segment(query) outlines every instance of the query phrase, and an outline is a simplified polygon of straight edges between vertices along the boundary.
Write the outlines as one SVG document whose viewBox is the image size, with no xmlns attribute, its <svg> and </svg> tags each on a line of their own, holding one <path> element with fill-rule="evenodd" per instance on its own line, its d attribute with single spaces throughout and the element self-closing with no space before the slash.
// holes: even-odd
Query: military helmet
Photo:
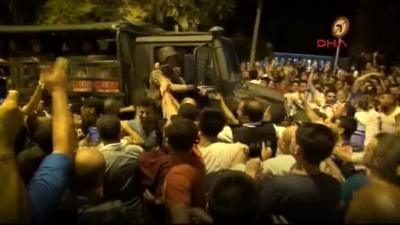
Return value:
<svg viewBox="0 0 400 225">
<path fill-rule="evenodd" d="M 168 58 L 169 57 L 177 55 L 177 53 L 173 47 L 171 46 L 167 46 L 160 48 L 158 51 L 158 58 L 160 63 L 164 63 Z"/>
</svg>

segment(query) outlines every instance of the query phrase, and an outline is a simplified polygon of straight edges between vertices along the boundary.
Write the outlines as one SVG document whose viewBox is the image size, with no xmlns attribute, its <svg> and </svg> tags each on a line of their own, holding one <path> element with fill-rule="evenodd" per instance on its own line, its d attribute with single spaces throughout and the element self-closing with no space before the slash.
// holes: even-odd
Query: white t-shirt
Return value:
<svg viewBox="0 0 400 225">
<path fill-rule="evenodd" d="M 279 175 L 283 175 L 288 174 L 293 166 L 296 162 L 295 158 L 291 155 L 287 155 L 283 154 L 282 155 L 278 155 L 263 162 L 262 161 L 262 166 L 263 174 Z"/>
<path fill-rule="evenodd" d="M 222 169 L 228 169 L 232 167 L 233 161 L 243 150 L 244 146 L 243 144 L 235 143 L 229 143 L 217 142 L 205 147 L 199 147 L 199 150 L 203 159 L 206 169 L 206 173 L 216 172 Z"/>
<path fill-rule="evenodd" d="M 387 115 L 383 113 L 379 113 L 380 121 L 379 121 L 381 124 L 381 130 L 382 132 L 391 133 L 395 133 L 396 131 L 396 123 L 395 118 L 399 113 L 400 115 L 400 108 L 398 105 L 396 108 L 391 114 Z"/>
<path fill-rule="evenodd" d="M 374 137 L 375 135 L 379 133 L 379 121 L 378 116 L 379 118 L 379 114 L 375 109 L 371 109 L 368 111 L 355 112 L 355 118 L 359 124 L 361 124 L 364 128 L 365 134 L 364 147 L 368 145 Z"/>
</svg>

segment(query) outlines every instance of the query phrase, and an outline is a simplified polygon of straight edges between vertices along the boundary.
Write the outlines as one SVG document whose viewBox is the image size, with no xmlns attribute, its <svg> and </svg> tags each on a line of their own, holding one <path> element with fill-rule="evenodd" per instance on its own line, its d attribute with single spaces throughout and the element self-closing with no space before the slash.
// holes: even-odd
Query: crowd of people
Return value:
<svg viewBox="0 0 400 225">
<path fill-rule="evenodd" d="M 73 112 L 68 101 L 66 69 L 69 61 L 59 57 L 51 68 L 43 69 L 36 89 L 27 105 L 20 107 L 18 100 L 18 91 L 10 91 L 0 109 L 0 200 L 0 223 L 72 223 L 77 224 L 216 223 L 270 224 L 319 222 L 324 223 L 373 223 L 400 222 L 400 109 L 398 102 L 399 68 L 394 66 L 391 72 L 382 71 L 375 58 L 351 72 L 325 67 L 323 72 L 290 63 L 280 66 L 270 63 L 265 68 L 249 69 L 243 67 L 243 80 L 277 90 L 285 97 L 284 106 L 269 105 L 255 97 L 239 98 L 236 110 L 228 107 L 223 96 L 217 92 L 211 99 L 217 103 L 203 108 L 192 98 L 177 96 L 197 89 L 192 85 L 187 85 L 177 77 L 173 82 L 169 73 L 173 74 L 173 55 L 164 57 L 149 79 L 156 97 L 144 98 L 133 107 L 134 117 L 128 120 L 120 119 L 121 105 L 116 99 L 83 99 L 78 112 Z M 44 89 L 51 95 L 51 107 L 46 110 L 41 99 Z"/>
</svg>

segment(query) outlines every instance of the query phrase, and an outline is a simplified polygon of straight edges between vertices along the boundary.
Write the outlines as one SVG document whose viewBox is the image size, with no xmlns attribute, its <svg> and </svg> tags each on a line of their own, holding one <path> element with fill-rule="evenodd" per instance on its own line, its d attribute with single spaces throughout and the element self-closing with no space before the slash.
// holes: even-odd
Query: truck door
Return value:
<svg viewBox="0 0 400 225">
<path fill-rule="evenodd" d="M 201 86 L 211 86 L 220 91 L 221 87 L 218 85 L 220 81 L 219 76 L 217 72 L 216 66 L 212 50 L 207 44 L 197 47 L 194 51 L 195 66 L 196 68 L 195 73 L 196 71 L 196 85 Z"/>
</svg>

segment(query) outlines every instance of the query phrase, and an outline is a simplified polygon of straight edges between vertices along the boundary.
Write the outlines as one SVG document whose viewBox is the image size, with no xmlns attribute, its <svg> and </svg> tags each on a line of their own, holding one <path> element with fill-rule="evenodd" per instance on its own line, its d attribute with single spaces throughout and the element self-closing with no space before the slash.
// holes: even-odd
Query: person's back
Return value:
<svg viewBox="0 0 400 225">
<path fill-rule="evenodd" d="M 250 149 L 250 154 L 254 157 L 256 153 L 254 153 L 253 149 L 260 147 L 260 149 L 263 142 L 267 147 L 271 147 L 272 151 L 276 151 L 277 139 L 275 129 L 272 123 L 264 122 L 260 123 L 256 124 L 244 124 L 243 126 L 239 127 L 233 129 L 233 138 L 235 142 L 240 142 L 248 145 Z"/>
<path fill-rule="evenodd" d="M 253 98 L 249 98 L 241 102 L 238 109 L 239 119 L 243 124 L 242 126 L 234 128 L 232 131 L 233 137 L 234 142 L 240 142 L 245 144 L 249 146 L 250 150 L 250 157 L 261 157 L 261 152 L 262 146 L 271 147 L 274 156 L 276 151 L 277 145 L 277 138 L 276 134 L 275 129 L 272 123 L 266 122 L 262 122 L 264 116 L 265 108 L 260 102 Z"/>
<path fill-rule="evenodd" d="M 275 176 L 264 185 L 269 185 L 268 191 L 264 191 L 261 196 L 264 196 L 279 195 L 280 197 L 278 201 L 273 203 L 277 204 L 273 207 L 277 210 L 272 209 L 270 214 L 282 215 L 290 222 L 300 223 L 315 222 L 335 222 L 335 210 L 338 205 L 340 196 L 340 184 L 336 179 L 326 174 L 322 173 L 315 176 L 307 176 L 294 174 L 290 174 L 282 176 Z"/>
<path fill-rule="evenodd" d="M 204 185 L 205 175 L 205 166 L 198 152 L 194 146 L 197 139 L 198 132 L 194 123 L 189 120 L 180 118 L 173 121 L 165 130 L 165 135 L 167 139 L 167 146 L 171 159 L 172 166 L 166 175 L 163 194 L 167 209 L 168 209 L 169 221 L 171 223 L 189 223 L 190 221 L 189 209 L 193 207 L 205 208 L 205 189 Z"/>
<path fill-rule="evenodd" d="M 340 199 L 340 184 L 336 179 L 320 171 L 320 163 L 332 154 L 333 148 L 335 144 L 335 137 L 332 131 L 328 128 L 322 125 L 318 124 L 305 123 L 296 129 L 295 141 L 290 150 L 296 160 L 296 164 L 291 169 L 290 174 L 282 176 L 277 176 L 266 180 L 262 183 L 261 200 L 261 210 L 259 216 L 259 222 L 267 220 L 266 215 L 281 215 L 291 223 L 302 223 L 317 222 L 332 223 L 337 222 L 336 208 L 338 207 Z"/>
<path fill-rule="evenodd" d="M 212 217 L 214 224 L 253 224 L 259 205 L 259 190 L 255 182 L 245 174 L 237 171 L 226 170 L 218 172 L 217 176 L 211 187 L 209 195 L 209 212 Z"/>
<path fill-rule="evenodd" d="M 246 146 L 239 143 L 229 143 L 217 142 L 205 147 L 199 147 L 199 151 L 206 167 L 206 173 L 214 172 L 218 171 L 222 169 L 228 169 L 236 165 L 236 164 L 243 163 L 241 159 L 245 157 L 243 157 Z"/>
<path fill-rule="evenodd" d="M 76 211 L 75 215 L 65 214 L 67 222 L 69 223 L 73 222 L 79 224 L 117 224 L 123 222 L 125 224 L 133 224 L 138 223 L 137 219 L 120 200 L 108 200 L 104 198 L 104 188 L 103 184 L 106 165 L 103 157 L 101 153 L 93 149 L 82 149 L 77 152 L 75 160 L 75 168 L 73 178 L 71 184 L 71 189 L 66 198 L 65 205 L 69 205 L 74 207 Z"/>
<path fill-rule="evenodd" d="M 201 158 L 200 157 L 197 152 L 194 151 L 186 160 L 180 161 L 174 161 L 172 166 L 167 175 L 165 179 L 165 194 L 168 200 L 170 199 L 167 197 L 179 198 L 179 195 L 174 195 L 175 191 L 168 187 L 172 184 L 182 186 L 182 188 L 189 188 L 191 196 L 190 202 L 188 198 L 182 198 L 183 202 L 190 204 L 193 207 L 205 207 L 205 202 L 203 184 L 205 176 L 205 168 Z"/>
<path fill-rule="evenodd" d="M 140 181 L 137 174 L 138 170 L 138 158 L 143 150 L 138 146 L 128 145 L 119 140 L 121 127 L 119 119 L 114 115 L 104 115 L 98 119 L 96 126 L 97 125 L 102 143 L 100 150 L 104 158 L 106 166 L 104 181 L 104 197 L 107 199 L 119 199 L 123 201 L 125 205 L 133 209 L 141 210 L 142 209 Z"/>
<path fill-rule="evenodd" d="M 245 151 L 247 147 L 242 144 L 238 143 L 224 143 L 218 141 L 218 135 L 224 127 L 225 123 L 225 119 L 224 115 L 220 111 L 213 109 L 206 109 L 201 112 L 199 122 L 200 134 L 199 149 L 202 158 L 206 167 L 206 172 L 208 173 L 217 171 L 223 169 L 229 169 L 237 164 L 244 163 L 246 159 Z"/>
<path fill-rule="evenodd" d="M 131 150 L 129 150 L 130 145 L 120 145 L 120 149 L 114 149 L 112 150 L 104 148 L 100 150 L 106 160 L 105 183 L 104 185 L 105 197 L 111 199 L 121 199 L 125 203 L 129 205 L 134 206 L 140 204 L 140 199 L 138 195 L 140 194 L 140 187 L 137 173 L 138 171 L 138 155 Z"/>
</svg>

